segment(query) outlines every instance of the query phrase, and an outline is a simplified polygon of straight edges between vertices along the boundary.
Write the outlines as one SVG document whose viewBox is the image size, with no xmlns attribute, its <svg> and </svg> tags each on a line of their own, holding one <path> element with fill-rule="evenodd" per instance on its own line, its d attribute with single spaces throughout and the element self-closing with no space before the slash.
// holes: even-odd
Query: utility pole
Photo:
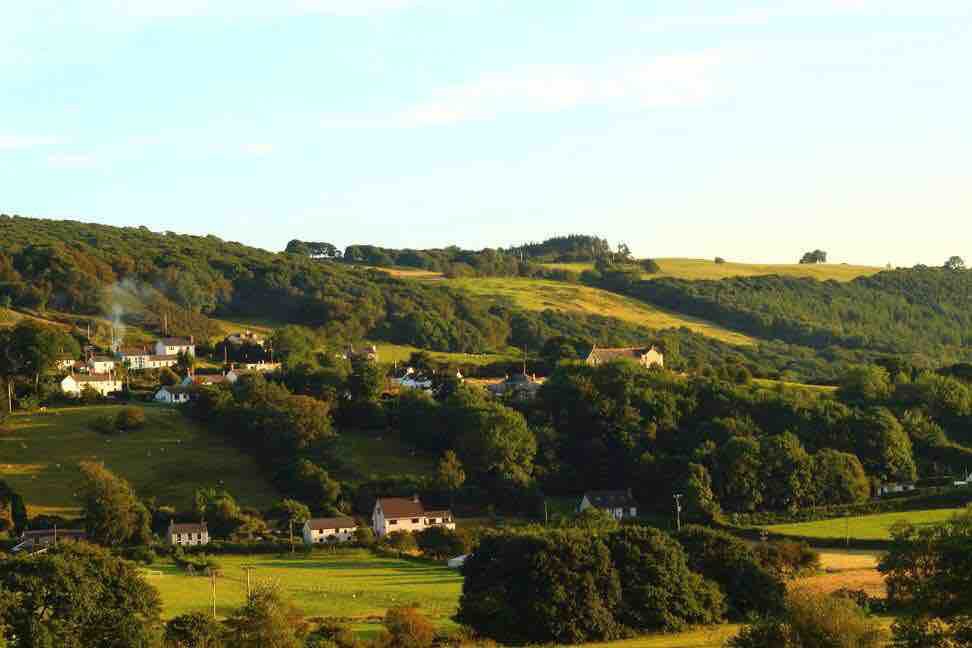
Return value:
<svg viewBox="0 0 972 648">
<path fill-rule="evenodd" d="M 216 619 L 217 618 L 216 603 L 216 574 L 215 570 L 211 570 L 212 594 L 212 600 L 213 618 Z"/>
<path fill-rule="evenodd" d="M 290 537 L 290 542 L 291 552 L 293 555 L 294 551 L 294 547 L 293 528 L 293 521 L 292 517 L 289 521 Z"/>
<path fill-rule="evenodd" d="M 249 565 L 245 565 L 241 568 L 243 568 L 246 573 L 247 600 L 249 600 L 251 596 L 251 571 L 255 568 Z"/>
<path fill-rule="evenodd" d="M 674 502 L 676 521 L 676 531 L 680 532 L 681 527 L 680 522 L 680 514 L 682 509 L 681 507 L 680 500 L 683 495 L 681 494 L 674 494 Z"/>
<path fill-rule="evenodd" d="M 13 410 L 12 409 L 12 377 L 8 376 L 6 381 L 7 385 L 8 408 L 8 412 L 12 414 Z"/>
</svg>

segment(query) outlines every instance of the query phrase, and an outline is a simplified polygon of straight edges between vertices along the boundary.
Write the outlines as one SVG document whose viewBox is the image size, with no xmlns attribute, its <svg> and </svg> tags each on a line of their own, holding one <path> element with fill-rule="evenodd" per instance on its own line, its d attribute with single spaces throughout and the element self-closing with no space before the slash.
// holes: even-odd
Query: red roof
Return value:
<svg viewBox="0 0 972 648">
<path fill-rule="evenodd" d="M 378 498 L 378 504 L 381 508 L 386 519 L 418 517 L 425 515 L 425 510 L 423 504 L 416 498 Z"/>
</svg>

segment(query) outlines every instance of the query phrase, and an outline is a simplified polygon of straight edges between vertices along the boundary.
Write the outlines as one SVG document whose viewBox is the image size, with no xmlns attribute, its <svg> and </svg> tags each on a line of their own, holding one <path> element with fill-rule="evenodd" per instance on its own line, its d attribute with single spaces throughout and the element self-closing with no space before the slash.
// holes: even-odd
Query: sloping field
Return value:
<svg viewBox="0 0 972 648">
<path fill-rule="evenodd" d="M 696 280 L 768 275 L 774 274 L 798 277 L 810 277 L 823 281 L 828 280 L 849 281 L 858 277 L 875 274 L 884 269 L 879 267 L 841 264 L 756 264 L 727 262 L 718 265 L 713 260 L 678 258 L 661 258 L 655 260 L 661 268 L 661 273 L 652 275 L 643 275 L 647 278 L 667 277 Z M 580 272 L 592 268 L 592 263 L 571 263 L 557 264 L 546 264 L 546 266 Z"/>
<path fill-rule="evenodd" d="M 788 524 L 771 525 L 764 528 L 771 532 L 780 534 L 812 538 L 831 539 L 847 538 L 865 540 L 883 540 L 890 539 L 890 530 L 896 522 L 905 521 L 916 526 L 936 524 L 947 520 L 965 509 L 935 509 L 928 510 L 897 512 Z"/>
<path fill-rule="evenodd" d="M 752 338 L 705 321 L 654 307 L 637 300 L 587 286 L 556 281 L 518 278 L 469 278 L 448 280 L 449 284 L 475 295 L 492 298 L 507 299 L 521 308 L 537 311 L 549 309 L 612 317 L 643 326 L 657 329 L 685 327 L 704 335 L 735 345 L 747 345 L 755 343 Z"/>
<path fill-rule="evenodd" d="M 89 426 L 96 418 L 117 413 L 121 406 L 109 405 L 51 409 L 42 413 L 14 416 L 0 435 L 0 474 L 25 500 L 30 514 L 76 514 L 78 510 L 73 494 L 79 477 L 77 462 L 87 459 L 102 461 L 110 469 L 131 482 L 139 495 L 155 497 L 159 503 L 189 509 L 195 489 L 222 483 L 243 505 L 264 507 L 279 499 L 279 495 L 262 477 L 253 460 L 225 443 L 218 435 L 208 434 L 173 408 L 145 405 L 146 425 L 140 430 L 119 435 L 103 435 Z"/>
</svg>

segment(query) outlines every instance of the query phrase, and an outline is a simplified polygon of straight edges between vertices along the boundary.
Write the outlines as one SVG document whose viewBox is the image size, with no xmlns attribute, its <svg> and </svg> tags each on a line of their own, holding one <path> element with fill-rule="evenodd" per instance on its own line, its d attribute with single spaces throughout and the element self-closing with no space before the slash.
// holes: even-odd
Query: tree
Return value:
<svg viewBox="0 0 972 648">
<path fill-rule="evenodd" d="M 362 547 L 371 547 L 375 544 L 376 540 L 375 534 L 371 527 L 367 526 L 358 526 L 354 533 L 355 543 Z"/>
<path fill-rule="evenodd" d="M 159 370 L 159 380 L 161 385 L 168 386 L 173 386 L 179 383 L 180 380 L 178 375 L 169 367 L 164 367 Z"/>
<path fill-rule="evenodd" d="M 140 429 L 144 426 L 146 419 L 144 409 L 132 406 L 128 406 L 121 409 L 116 416 L 115 421 L 115 429 L 123 431 L 131 431 Z"/>
<path fill-rule="evenodd" d="M 457 620 L 484 636 L 505 643 L 552 643 L 574 644 L 594 640 L 605 640 L 617 637 L 621 631 L 613 612 L 621 602 L 621 585 L 609 551 L 602 538 L 588 532 L 559 530 L 542 533 L 487 533 L 463 567 L 464 579 Z"/>
<path fill-rule="evenodd" d="M 853 504 L 867 501 L 870 495 L 870 484 L 862 464 L 856 455 L 826 448 L 813 455 L 813 482 L 816 487 L 815 502 L 820 505 Z"/>
<path fill-rule="evenodd" d="M 788 431 L 780 435 L 765 437 L 760 440 L 760 449 L 763 490 L 763 500 L 766 507 L 775 510 L 795 510 L 812 502 L 814 493 L 812 475 L 813 462 L 796 436 Z"/>
<path fill-rule="evenodd" d="M 82 543 L 62 543 L 42 554 L 0 559 L 0 600 L 6 595 L 10 597 L 9 605 L 0 604 L 0 627 L 14 646 L 36 646 L 64 648 L 89 648 L 93 646 L 147 648 L 156 645 L 154 634 L 160 622 L 161 601 L 158 592 L 140 576 L 133 564 L 117 558 L 104 549 Z"/>
<path fill-rule="evenodd" d="M 307 503 L 313 511 L 328 514 L 338 514 L 337 503 L 341 493 L 341 484 L 332 478 L 324 469 L 307 459 L 300 458 L 289 471 L 289 480 L 292 484 L 290 491 L 303 502 Z"/>
<path fill-rule="evenodd" d="M 759 559 L 745 542 L 727 532 L 688 524 L 676 537 L 686 551 L 688 567 L 693 571 L 717 583 L 725 591 L 730 617 L 734 619 L 743 619 L 752 614 L 773 614 L 782 610 L 786 589 L 782 580 L 761 565 Z"/>
<path fill-rule="evenodd" d="M 226 622 L 229 629 L 229 644 L 237 648 L 301 648 L 303 638 L 309 633 L 309 627 L 302 614 L 297 608 L 283 598 L 280 588 L 271 582 L 259 583 L 254 587 L 245 604 L 234 612 Z"/>
<path fill-rule="evenodd" d="M 962 257 L 956 256 L 951 256 L 945 263 L 943 267 L 948 270 L 956 271 L 960 270 L 964 270 L 966 268 L 965 263 Z"/>
<path fill-rule="evenodd" d="M 273 516 L 285 521 L 291 525 L 297 525 L 298 527 L 311 518 L 311 513 L 308 507 L 301 503 L 295 500 L 285 498 L 273 507 Z"/>
<path fill-rule="evenodd" d="M 691 624 L 711 624 L 721 620 L 726 610 L 724 597 L 717 585 L 704 579 L 689 569 L 685 552 L 681 545 L 665 533 L 649 527 L 626 527 L 610 534 L 607 539 L 613 563 L 618 571 L 622 594 L 617 616 L 626 627 L 639 631 L 678 631 Z"/>
<path fill-rule="evenodd" d="M 842 378 L 838 394 L 841 399 L 853 401 L 882 402 L 890 398 L 892 391 L 891 379 L 887 370 L 883 367 L 875 365 L 858 365 L 849 369 Z"/>
<path fill-rule="evenodd" d="M 800 261 L 800 264 L 813 264 L 826 263 L 827 259 L 827 255 L 825 251 L 818 249 L 804 254 Z"/>
<path fill-rule="evenodd" d="M 466 474 L 458 457 L 455 452 L 451 450 L 447 450 L 438 464 L 437 475 L 437 481 L 440 487 L 449 492 L 454 505 L 454 495 L 462 486 L 466 479 Z"/>
<path fill-rule="evenodd" d="M 867 614 L 850 599 L 796 589 L 787 595 L 785 609 L 781 615 L 765 618 L 744 627 L 738 636 L 729 640 L 727 648 L 878 648 L 884 644 L 880 628 Z"/>
<path fill-rule="evenodd" d="M 147 543 L 151 538 L 150 522 L 151 517 L 146 507 L 136 496 L 130 484 L 110 471 L 102 464 L 90 461 L 82 461 L 79 465 L 82 477 L 78 493 L 84 514 L 85 527 L 89 537 L 102 544 L 112 546 L 131 543 L 138 544 Z"/>
<path fill-rule="evenodd" d="M 743 437 L 733 437 L 727 441 L 717 453 L 716 462 L 718 469 L 717 491 L 720 495 L 720 500 L 727 509 L 735 511 L 754 511 L 763 503 L 763 491 L 765 485 L 762 480 L 761 456 L 759 443 L 754 439 Z"/>
<path fill-rule="evenodd" d="M 642 269 L 645 273 L 650 274 L 657 274 L 661 272 L 661 268 L 659 264 L 653 259 L 643 259 L 640 263 Z"/>
<path fill-rule="evenodd" d="M 484 483 L 490 484 L 495 488 L 523 488 L 531 482 L 534 458 L 537 450 L 536 440 L 520 413 L 497 403 L 488 403 L 469 412 L 471 425 L 467 427 L 459 441 L 459 451 L 465 465 Z"/>
<path fill-rule="evenodd" d="M 164 639 L 166 648 L 223 648 L 223 628 L 208 614 L 200 612 L 193 612 L 174 617 L 165 624 Z"/>
<path fill-rule="evenodd" d="M 0 532 L 5 532 L 13 534 L 23 529 L 26 525 L 28 521 L 27 511 L 22 497 L 18 494 L 5 482 L 0 479 Z"/>
<path fill-rule="evenodd" d="M 435 634 L 435 630 L 429 620 L 422 615 L 416 606 L 402 606 L 388 609 L 385 615 L 384 622 L 386 636 L 379 640 L 379 645 L 388 648 L 429 648 L 432 644 Z"/>
<path fill-rule="evenodd" d="M 385 377 L 384 371 L 378 363 L 363 359 L 357 359 L 352 364 L 352 371 L 348 378 L 348 389 L 353 403 L 372 403 L 378 400 L 384 387 Z"/>
<path fill-rule="evenodd" d="M 18 375 L 33 378 L 36 389 L 40 375 L 52 370 L 59 354 L 63 352 L 75 356 L 81 353 L 76 340 L 60 329 L 44 325 L 30 319 L 23 319 L 11 329 L 0 331 L 0 374 L 9 377 Z"/>
<path fill-rule="evenodd" d="M 869 472 L 886 481 L 908 482 L 916 480 L 917 472 L 914 460 L 911 441 L 895 415 L 885 408 L 871 408 L 865 412 L 855 421 L 857 446 L 855 452 Z"/>
<path fill-rule="evenodd" d="M 415 534 L 416 544 L 423 554 L 430 558 L 441 559 L 463 555 L 469 552 L 471 542 L 468 536 L 461 530 L 453 530 L 440 526 L 431 526 Z"/>
</svg>

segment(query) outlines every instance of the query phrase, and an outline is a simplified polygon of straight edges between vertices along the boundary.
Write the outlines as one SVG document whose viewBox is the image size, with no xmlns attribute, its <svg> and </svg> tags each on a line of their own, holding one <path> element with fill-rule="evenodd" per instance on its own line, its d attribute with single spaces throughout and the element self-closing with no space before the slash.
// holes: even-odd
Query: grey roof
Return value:
<svg viewBox="0 0 972 648">
<path fill-rule="evenodd" d="M 354 519 L 347 517 L 331 517 L 329 518 L 313 518 L 308 520 L 307 523 L 310 528 L 316 530 L 323 530 L 353 528 L 358 525 Z"/>
<path fill-rule="evenodd" d="M 606 491 L 590 491 L 585 493 L 585 497 L 590 501 L 592 505 L 598 508 L 626 508 L 637 507 L 637 503 L 628 491 L 620 490 Z"/>
<path fill-rule="evenodd" d="M 169 528 L 168 533 L 171 534 L 196 533 L 208 533 L 207 523 L 203 522 L 204 523 L 172 523 Z"/>
</svg>

